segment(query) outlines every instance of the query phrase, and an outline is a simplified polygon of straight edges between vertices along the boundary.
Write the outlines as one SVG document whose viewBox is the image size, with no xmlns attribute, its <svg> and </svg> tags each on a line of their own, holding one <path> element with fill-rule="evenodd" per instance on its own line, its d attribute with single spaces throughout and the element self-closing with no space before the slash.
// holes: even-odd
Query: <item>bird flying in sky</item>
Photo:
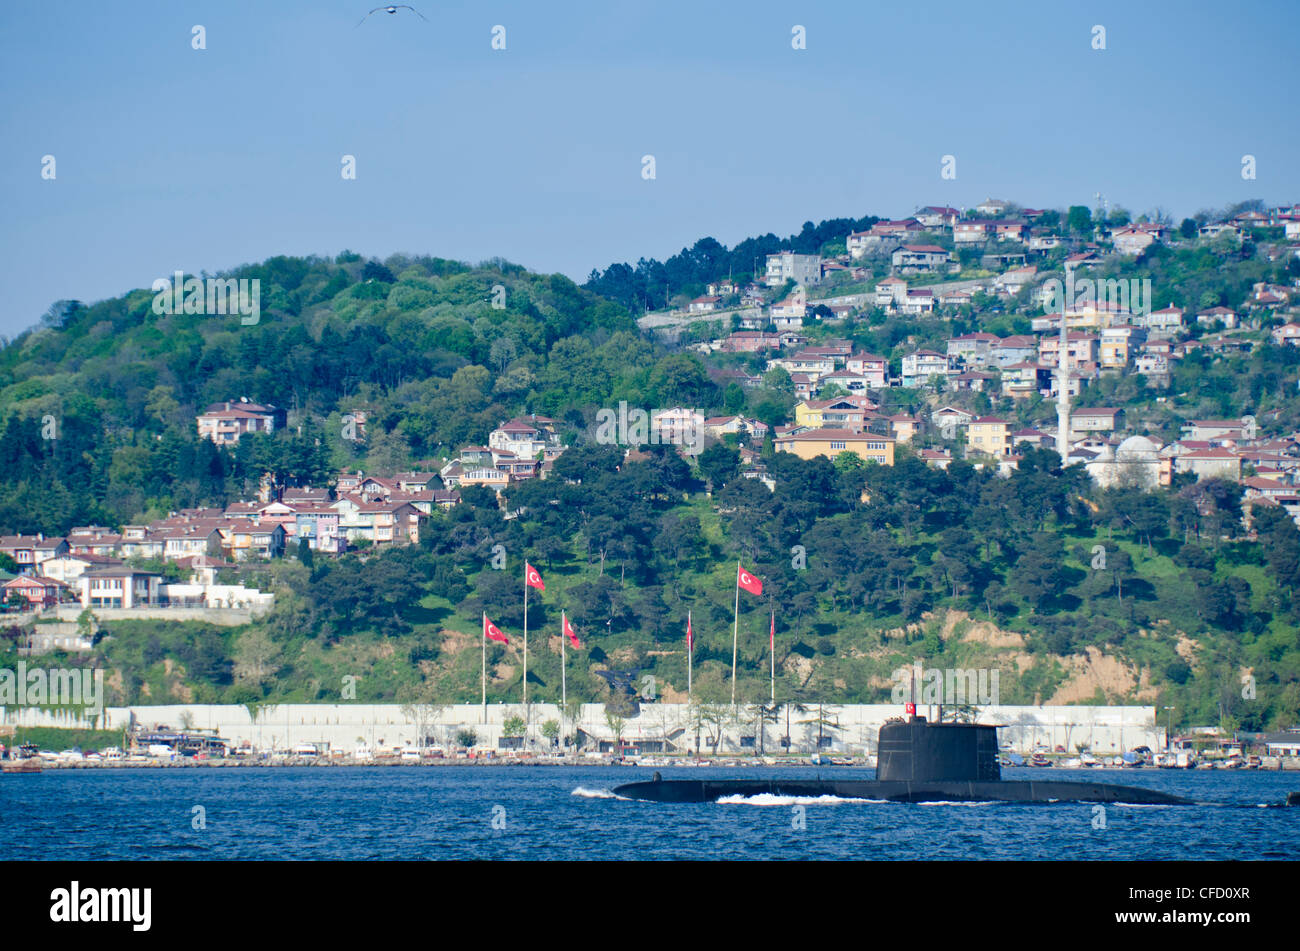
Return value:
<svg viewBox="0 0 1300 951">
<path fill-rule="evenodd" d="M 388 5 L 376 7 L 369 11 L 357 25 L 358 28 L 361 25 L 372 15 L 377 12 L 383 11 L 389 14 L 396 14 L 399 9 L 406 9 L 417 14 L 423 20 L 428 21 L 418 10 L 408 5 Z"/>
</svg>

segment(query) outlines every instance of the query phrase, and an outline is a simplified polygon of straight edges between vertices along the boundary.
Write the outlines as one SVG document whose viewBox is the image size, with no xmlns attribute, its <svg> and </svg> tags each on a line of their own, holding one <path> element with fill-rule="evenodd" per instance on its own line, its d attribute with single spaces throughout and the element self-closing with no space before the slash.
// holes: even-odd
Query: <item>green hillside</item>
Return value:
<svg viewBox="0 0 1300 951">
<path fill-rule="evenodd" d="M 708 700 L 728 697 L 736 560 L 764 579 L 763 597 L 741 594 L 738 696 L 750 702 L 767 696 L 769 609 L 777 613 L 778 695 L 831 702 L 886 702 L 891 671 L 920 656 L 928 666 L 1000 669 L 1002 701 L 1136 701 L 1176 707 L 1175 722 L 1288 727 L 1300 717 L 1300 625 L 1293 593 L 1300 582 L 1300 530 L 1278 511 L 1258 513 L 1255 541 L 1242 528 L 1239 486 L 1211 479 L 1152 492 L 1095 490 L 1078 468 L 1062 472 L 1055 452 L 1029 450 L 1010 479 L 957 462 L 938 471 L 901 446 L 893 468 L 765 453 L 775 491 L 740 474 L 735 449 L 714 445 L 691 464 L 664 446 L 632 458 L 590 439 L 596 409 L 619 404 L 749 413 L 773 424 L 786 421 L 794 400 L 779 375 L 755 390 L 716 386 L 700 356 L 643 337 L 625 308 L 567 280 L 496 262 L 475 267 L 437 259 L 394 257 L 382 263 L 343 253 L 336 260 L 276 258 L 228 275 L 262 280 L 262 318 L 248 327 L 237 318 L 154 314 L 149 289 L 89 306 L 66 303 L 0 353 L 0 533 L 63 533 L 74 525 L 143 523 L 180 508 L 251 499 L 266 471 L 283 483 L 324 486 L 345 466 L 381 473 L 434 465 L 519 412 L 555 417 L 571 448 L 556 460 L 554 477 L 511 485 L 502 508 L 488 489 L 465 489 L 462 504 L 427 521 L 420 546 L 332 558 L 318 553 L 240 568 L 238 579 L 278 593 L 274 612 L 244 629 L 147 621 L 113 622 L 92 656 L 65 660 L 108 667 L 109 702 L 240 702 L 340 700 L 345 677 L 356 676 L 357 700 L 467 702 L 479 698 L 480 616 L 485 611 L 513 640 L 489 649 L 490 699 L 520 698 L 523 559 L 542 570 L 548 591 L 529 600 L 529 696 L 559 698 L 559 609 L 567 609 L 585 648 L 569 654 L 569 697 L 599 701 L 609 692 L 594 670 L 638 668 L 667 700 L 685 692 L 684 626 L 689 609 L 697 635 L 695 689 Z M 244 397 L 289 408 L 288 430 L 242 439 L 232 452 L 195 436 L 194 415 L 210 403 Z M 907 327 L 863 328 L 863 342 L 902 346 Z M 344 415 L 366 413 L 365 441 L 345 439 Z M 1251 362 L 1240 372 L 1214 367 L 1236 391 Z M 506 550 L 506 570 L 490 567 L 495 545 Z M 57 438 L 42 438 L 52 416 Z"/>
</svg>

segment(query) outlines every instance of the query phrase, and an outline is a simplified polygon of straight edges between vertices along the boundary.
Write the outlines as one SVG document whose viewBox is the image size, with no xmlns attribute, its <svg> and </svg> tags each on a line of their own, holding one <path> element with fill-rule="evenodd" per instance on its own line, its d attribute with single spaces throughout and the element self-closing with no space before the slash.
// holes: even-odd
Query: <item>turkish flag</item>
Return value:
<svg viewBox="0 0 1300 951">
<path fill-rule="evenodd" d="M 691 624 L 690 616 L 688 613 L 688 622 L 686 634 L 686 637 L 689 649 L 693 648 L 693 634 Z"/>
<path fill-rule="evenodd" d="M 526 562 L 525 569 L 525 574 L 526 584 L 544 592 L 545 590 L 545 585 L 538 571 Z"/>
<path fill-rule="evenodd" d="M 504 643 L 508 643 L 508 637 L 498 628 L 484 615 L 484 634 L 485 638 Z"/>
<path fill-rule="evenodd" d="M 562 616 L 563 626 L 563 635 L 568 637 L 572 647 L 576 649 L 581 649 L 581 644 L 567 618 L 567 615 Z"/>
<path fill-rule="evenodd" d="M 738 578 L 737 582 L 740 587 L 753 594 L 758 595 L 762 595 L 762 585 L 761 581 L 738 566 Z"/>
</svg>

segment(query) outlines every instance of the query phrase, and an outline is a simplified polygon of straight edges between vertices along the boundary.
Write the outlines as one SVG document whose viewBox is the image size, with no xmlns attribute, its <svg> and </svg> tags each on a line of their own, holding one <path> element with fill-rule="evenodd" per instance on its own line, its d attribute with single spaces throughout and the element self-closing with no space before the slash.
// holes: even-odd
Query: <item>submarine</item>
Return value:
<svg viewBox="0 0 1300 951">
<path fill-rule="evenodd" d="M 776 779 L 766 780 L 663 780 L 656 771 L 652 780 L 615 786 L 613 793 L 622 798 L 669 803 L 703 803 L 733 796 L 751 797 L 764 794 L 804 797 L 829 796 L 904 803 L 944 801 L 1033 803 L 1086 802 L 1149 805 L 1196 805 L 1194 801 L 1152 789 L 1109 784 L 1066 781 L 1010 781 L 1001 779 L 996 725 L 932 722 L 910 712 L 908 718 L 886 721 L 879 730 L 877 779 L 873 781 Z"/>
</svg>

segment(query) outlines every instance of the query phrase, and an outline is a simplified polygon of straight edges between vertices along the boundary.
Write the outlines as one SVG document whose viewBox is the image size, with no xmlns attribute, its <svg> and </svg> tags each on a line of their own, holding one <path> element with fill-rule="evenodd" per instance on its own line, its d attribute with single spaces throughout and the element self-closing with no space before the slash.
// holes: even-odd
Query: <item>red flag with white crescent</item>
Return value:
<svg viewBox="0 0 1300 951">
<path fill-rule="evenodd" d="M 484 615 L 484 628 L 483 630 L 485 638 L 503 643 L 508 643 L 508 637 L 498 628 Z"/>
<path fill-rule="evenodd" d="M 533 567 L 526 562 L 525 569 L 526 584 L 544 592 L 545 586 L 539 572 Z"/>
<path fill-rule="evenodd" d="M 693 634 L 691 624 L 690 614 L 688 612 L 688 622 L 686 634 L 688 649 L 693 649 Z"/>
<path fill-rule="evenodd" d="M 581 644 L 567 618 L 567 614 L 562 616 L 563 628 L 563 634 L 568 637 L 570 643 L 573 648 L 577 649 L 581 649 Z"/>
<path fill-rule="evenodd" d="M 737 582 L 740 587 L 753 594 L 758 595 L 762 595 L 762 584 L 760 580 L 742 568 L 738 566 L 738 580 Z"/>
</svg>

